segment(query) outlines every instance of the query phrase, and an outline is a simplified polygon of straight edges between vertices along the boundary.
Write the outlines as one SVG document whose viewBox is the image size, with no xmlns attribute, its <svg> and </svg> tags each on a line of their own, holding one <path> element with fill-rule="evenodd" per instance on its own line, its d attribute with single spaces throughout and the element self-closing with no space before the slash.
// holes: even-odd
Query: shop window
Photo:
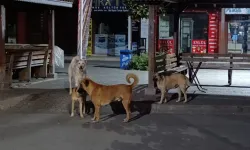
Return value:
<svg viewBox="0 0 250 150">
<path fill-rule="evenodd" d="M 206 13 L 185 13 L 180 15 L 180 48 L 181 52 L 183 52 L 190 53 L 192 48 L 192 40 L 206 40 L 207 42 L 208 37 L 207 33 L 208 25 L 208 14 Z"/>
</svg>

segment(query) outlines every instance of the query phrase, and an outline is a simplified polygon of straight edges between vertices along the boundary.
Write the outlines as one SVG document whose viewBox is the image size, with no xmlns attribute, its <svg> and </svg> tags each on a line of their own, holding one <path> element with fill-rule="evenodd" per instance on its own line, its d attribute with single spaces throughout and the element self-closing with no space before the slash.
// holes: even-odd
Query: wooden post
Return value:
<svg viewBox="0 0 250 150">
<path fill-rule="evenodd" d="M 174 13 L 174 52 L 176 55 L 178 59 L 179 57 L 179 12 L 178 11 Z"/>
<path fill-rule="evenodd" d="M 5 7 L 2 5 L 0 5 L 0 90 L 4 88 L 5 86 L 5 82 L 6 84 L 5 78 L 6 62 L 5 45 Z"/>
<path fill-rule="evenodd" d="M 54 58 L 55 60 L 54 54 L 55 38 L 55 32 L 54 25 L 55 23 L 54 18 L 55 14 L 54 16 L 54 10 L 49 10 L 48 23 L 48 28 L 49 42 L 49 46 L 48 44 L 49 49 L 51 49 L 50 59 L 49 64 L 49 73 L 47 77 L 50 78 L 54 78 L 56 77 L 55 68 L 55 62 Z"/>
<path fill-rule="evenodd" d="M 17 25 L 17 43 L 20 44 L 27 44 L 27 40 L 26 35 L 27 31 L 26 33 L 26 12 L 18 12 L 17 15 L 18 24 Z"/>
<path fill-rule="evenodd" d="M 222 54 L 227 54 L 227 50 L 226 47 L 228 46 L 226 46 L 228 38 L 227 40 L 226 37 L 228 36 L 225 36 L 225 32 L 227 34 L 228 32 L 225 27 L 226 26 L 228 25 L 225 23 L 225 8 L 223 8 L 222 7 L 221 12 L 220 24 L 219 35 L 220 33 L 219 38 L 220 36 L 219 41 L 219 53 Z"/>
<path fill-rule="evenodd" d="M 149 5 L 149 21 L 148 38 L 148 69 L 149 67 L 148 74 L 148 86 L 145 90 L 145 95 L 155 95 L 156 93 L 156 89 L 154 87 L 153 77 L 155 68 L 155 56 L 156 46 L 155 41 L 156 43 L 155 34 L 155 25 L 154 23 L 156 14 L 157 6 L 153 5 Z"/>
</svg>

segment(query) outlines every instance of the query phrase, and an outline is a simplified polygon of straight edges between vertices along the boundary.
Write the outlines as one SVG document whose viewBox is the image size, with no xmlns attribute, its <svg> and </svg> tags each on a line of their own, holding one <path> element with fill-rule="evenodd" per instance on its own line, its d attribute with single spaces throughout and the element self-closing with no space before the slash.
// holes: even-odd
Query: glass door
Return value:
<svg viewBox="0 0 250 150">
<path fill-rule="evenodd" d="M 192 46 L 191 44 L 193 36 L 193 22 L 192 18 L 182 18 L 181 21 L 181 36 L 180 34 L 181 38 L 180 40 L 181 48 L 181 52 L 186 53 L 191 53 L 191 46 Z"/>
</svg>

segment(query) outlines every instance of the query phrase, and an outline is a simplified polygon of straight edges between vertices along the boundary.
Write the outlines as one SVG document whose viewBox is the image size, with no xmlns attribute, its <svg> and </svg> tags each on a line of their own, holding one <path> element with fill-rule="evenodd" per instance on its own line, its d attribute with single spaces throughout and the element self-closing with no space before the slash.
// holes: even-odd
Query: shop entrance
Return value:
<svg viewBox="0 0 250 150">
<path fill-rule="evenodd" d="M 250 51 L 250 21 L 248 20 L 250 17 L 250 16 L 246 15 L 232 15 L 229 17 L 228 28 L 228 53 L 249 53 Z"/>
<path fill-rule="evenodd" d="M 191 51 L 191 44 L 193 37 L 193 22 L 195 22 L 191 19 L 193 18 L 182 18 L 181 21 L 181 38 L 180 42 L 181 46 L 181 51 L 185 53 L 190 53 Z"/>
</svg>

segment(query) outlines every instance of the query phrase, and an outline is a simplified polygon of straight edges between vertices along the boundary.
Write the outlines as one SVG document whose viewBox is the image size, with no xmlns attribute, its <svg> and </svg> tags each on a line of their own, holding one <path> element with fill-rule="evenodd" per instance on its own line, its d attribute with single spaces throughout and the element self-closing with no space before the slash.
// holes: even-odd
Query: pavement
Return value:
<svg viewBox="0 0 250 150">
<path fill-rule="evenodd" d="M 57 149 L 64 150 L 73 149 L 96 150 L 164 150 L 168 149 L 173 150 L 209 150 L 213 149 L 218 150 L 250 150 L 250 145 L 249 141 L 250 135 L 250 101 L 249 99 L 250 91 L 248 87 L 250 83 L 248 72 L 237 71 L 233 72 L 233 87 L 223 87 L 227 82 L 227 73 L 210 70 L 201 70 L 198 74 L 201 83 L 211 85 L 204 88 L 207 88 L 207 93 L 200 93 L 195 86 L 190 88 L 188 92 L 188 103 L 176 103 L 177 96 L 175 90 L 171 90 L 168 96 L 170 102 L 160 105 L 154 102 L 159 101 L 160 95 L 152 96 L 148 96 L 144 95 L 144 90 L 147 86 L 148 78 L 146 71 L 132 71 L 119 69 L 119 62 L 111 61 L 88 61 L 88 75 L 97 82 L 104 84 L 109 84 L 126 83 L 125 77 L 128 72 L 132 72 L 138 75 L 140 79 L 139 85 L 133 91 L 133 98 L 131 106 L 132 118 L 129 123 L 122 123 L 125 113 L 121 103 L 118 102 L 101 108 L 101 122 L 92 124 L 91 119 L 93 111 L 93 106 L 89 101 L 89 97 L 86 105 L 88 114 L 82 120 L 77 114 L 72 119 L 69 114 L 70 106 L 70 96 L 68 93 L 67 69 L 68 63 L 66 63 L 64 69 L 57 69 L 58 79 L 33 81 L 32 83 L 19 85 L 12 89 L 0 91 L 0 148 L 6 150 L 45 150 L 43 149 L 53 150 Z"/>
<path fill-rule="evenodd" d="M 250 81 L 247 77 L 248 72 L 240 71 L 233 73 L 233 87 L 212 86 L 212 84 L 217 85 L 227 83 L 227 82 L 224 76 L 227 76 L 227 73 L 222 71 L 220 72 L 212 70 L 201 70 L 198 74 L 201 84 L 210 84 L 210 86 L 204 86 L 207 90 L 205 94 L 198 90 L 196 86 L 193 86 L 188 89 L 189 102 L 188 104 L 178 103 L 175 102 L 176 98 L 176 90 L 170 90 L 168 95 L 171 103 L 160 105 L 154 103 L 160 99 L 160 95 L 150 96 L 144 96 L 144 90 L 147 86 L 148 79 L 148 75 L 147 71 L 123 70 L 119 69 L 119 62 L 101 61 L 88 61 L 88 65 L 87 68 L 89 77 L 102 84 L 110 85 L 120 83 L 126 83 L 125 77 L 128 72 L 132 72 L 138 75 L 139 79 L 139 86 L 134 89 L 133 101 L 135 102 L 133 105 L 135 109 L 139 109 L 139 112 L 144 112 L 150 110 L 151 113 L 184 113 L 182 112 L 194 113 L 201 112 L 206 114 L 209 113 L 228 113 L 232 114 L 237 113 L 250 113 L 250 101 L 248 96 L 250 95 L 250 88 L 244 86 L 250 85 Z M 45 112 L 68 112 L 70 98 L 68 92 L 69 83 L 68 82 L 67 69 L 69 64 L 65 62 L 65 68 L 55 70 L 58 74 L 58 78 L 53 80 L 45 80 L 32 83 L 22 86 L 17 86 L 13 90 L 1 91 L 0 109 L 4 111 L 7 110 L 16 112 L 20 111 L 21 112 L 25 111 L 30 112 L 36 111 Z M 107 114 L 113 113 L 109 107 L 104 107 L 103 112 Z M 237 87 L 237 84 L 242 84 L 242 87 Z M 244 79 L 244 81 L 239 80 L 239 79 Z M 41 108 L 37 108 L 38 105 Z"/>
<path fill-rule="evenodd" d="M 109 116 L 103 116 L 102 121 L 98 123 L 92 123 L 89 116 L 83 119 L 77 117 L 71 118 L 67 115 L 61 114 L 31 113 L 33 114 L 16 114 L 0 115 L 0 147 L 4 150 L 58 150 L 80 149 L 89 150 L 167 150 L 227 150 L 250 150 L 249 136 L 250 116 L 238 115 L 179 115 L 153 114 L 147 115 L 128 123 L 122 123 L 122 119 L 126 116 L 122 115 L 113 117 Z"/>
</svg>

